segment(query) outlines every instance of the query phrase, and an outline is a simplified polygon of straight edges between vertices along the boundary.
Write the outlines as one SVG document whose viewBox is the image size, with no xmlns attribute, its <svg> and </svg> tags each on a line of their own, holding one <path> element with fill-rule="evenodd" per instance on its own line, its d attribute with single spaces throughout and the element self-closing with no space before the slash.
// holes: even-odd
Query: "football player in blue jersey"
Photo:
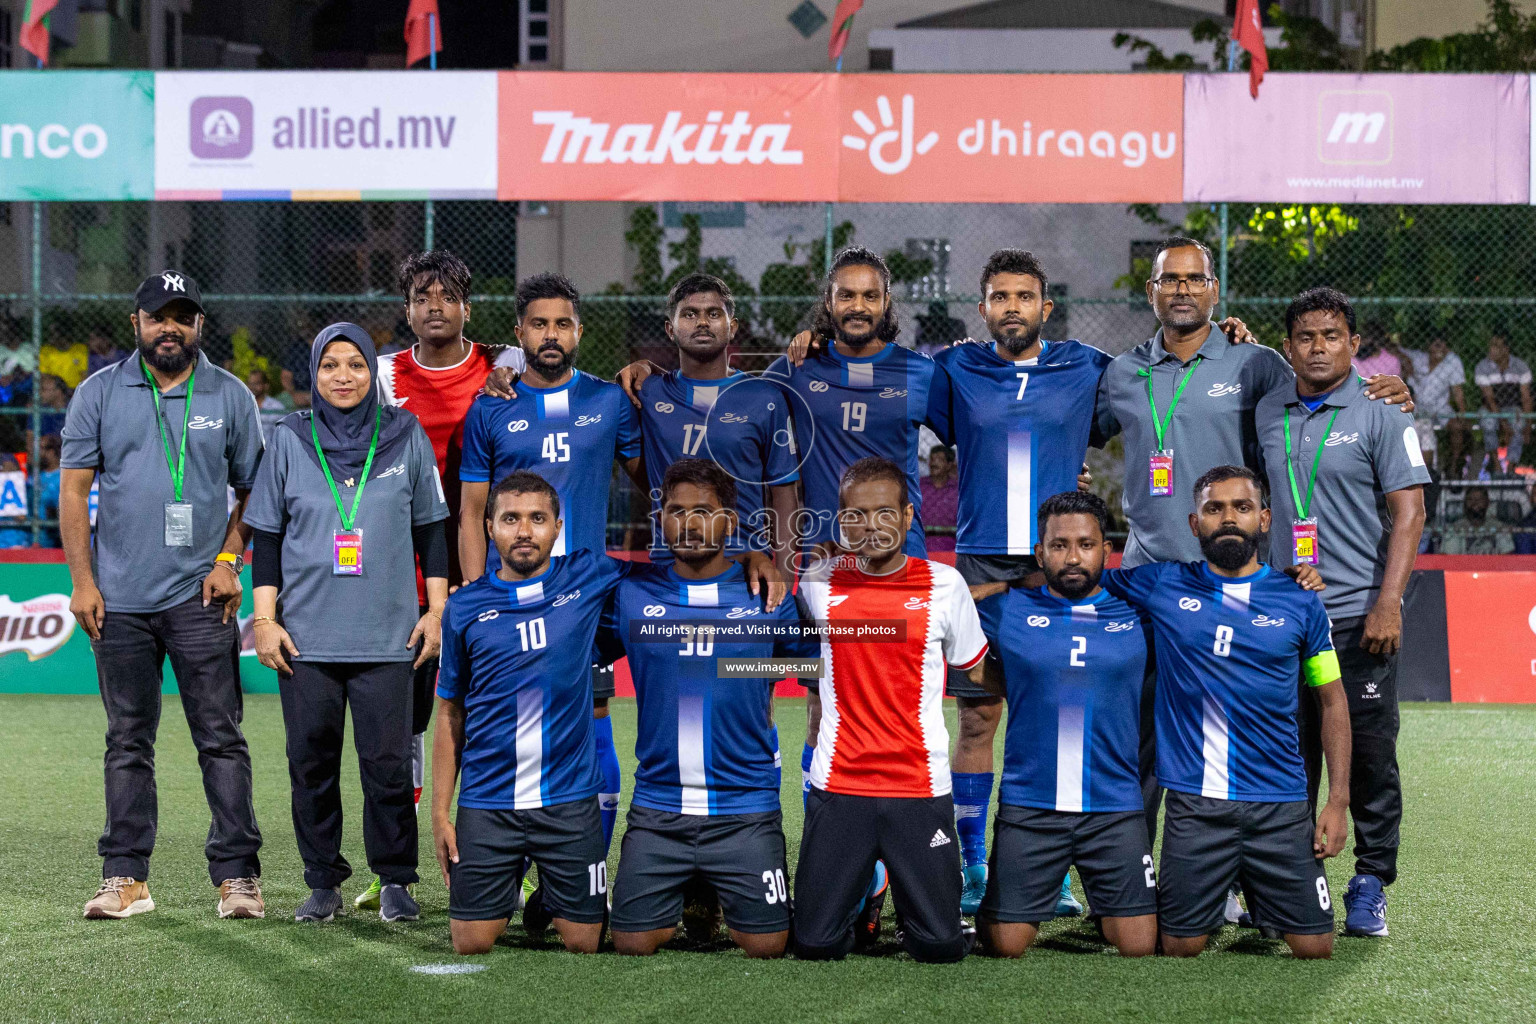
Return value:
<svg viewBox="0 0 1536 1024">
<path fill-rule="evenodd" d="M 1099 587 L 1104 560 L 1112 549 L 1104 535 L 1109 513 L 1102 499 L 1090 493 L 1068 490 L 1040 503 L 1035 553 L 1046 581 L 1044 588 L 1013 588 L 977 604 L 991 650 L 999 656 L 1001 672 L 989 661 L 988 686 L 1003 684 L 1009 707 L 999 811 L 995 823 L 991 875 L 979 913 L 979 930 L 985 949 L 997 956 L 1018 957 L 1033 943 L 1041 923 L 1056 916 L 1062 875 L 1074 863 L 1106 936 L 1124 956 L 1147 956 L 1155 951 L 1157 895 L 1151 847 L 1144 824 L 1138 760 L 1141 691 L 1148 658 L 1148 632 L 1144 614 Z"/>
<path fill-rule="evenodd" d="M 628 654 L 638 702 L 637 772 L 614 889 L 613 938 L 618 953 L 650 955 L 675 934 L 690 880 L 701 878 L 717 892 L 732 940 L 751 957 L 776 957 L 784 953 L 790 923 L 785 846 L 779 802 L 779 748 L 772 713 L 774 674 L 719 676 L 720 659 L 816 658 L 820 641 L 802 631 L 794 604 L 786 602 L 770 613 L 749 592 L 745 572 L 724 553 L 737 526 L 735 482 L 716 462 L 686 458 L 668 467 L 662 485 L 661 531 L 674 558 L 669 565 L 638 565 L 612 598 L 598 639 L 613 658 Z"/>
<path fill-rule="evenodd" d="M 1104 572 L 1104 589 L 1144 610 L 1151 619 L 1158 661 L 1156 712 L 1158 781 L 1167 792 L 1157 915 L 1165 954 L 1194 957 L 1225 920 L 1224 906 L 1230 886 L 1240 881 L 1256 925 L 1281 934 L 1297 958 L 1331 957 L 1334 928 L 1332 902 L 1322 860 L 1339 854 L 1347 838 L 1351 744 L 1348 706 L 1327 614 L 1313 589 L 1322 588 L 1312 566 L 1298 568 L 1305 590 L 1260 561 L 1271 521 L 1258 475 L 1246 467 L 1220 466 L 1205 473 L 1194 485 L 1195 510 L 1188 519 L 1205 561 L 1156 563 Z M 1298 676 L 1305 680 L 1319 708 L 1330 793 L 1314 824 L 1300 746 Z"/>
<path fill-rule="evenodd" d="M 607 513 L 613 466 L 617 462 L 642 491 L 645 487 L 637 414 L 618 386 L 573 368 L 582 334 L 579 292 L 560 275 L 542 274 L 521 281 L 516 292 L 517 335 L 527 360 L 527 371 L 511 401 L 487 395 L 476 399 L 465 421 L 460 476 L 462 490 L 459 552 L 466 583 L 499 566 L 497 552 L 487 548 L 483 522 L 491 483 L 516 470 L 536 470 L 555 487 L 565 511 L 552 553 L 557 556 L 584 549 L 602 553 L 606 548 Z M 616 818 L 620 791 L 620 768 L 607 709 L 614 687 L 612 672 L 593 672 L 595 735 L 604 784 L 602 795 L 604 829 L 610 840 Z"/>
</svg>

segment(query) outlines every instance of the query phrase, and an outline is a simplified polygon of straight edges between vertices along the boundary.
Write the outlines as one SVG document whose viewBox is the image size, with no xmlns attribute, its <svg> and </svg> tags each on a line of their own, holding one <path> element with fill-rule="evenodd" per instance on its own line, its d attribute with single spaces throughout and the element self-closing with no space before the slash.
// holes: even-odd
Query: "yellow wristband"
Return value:
<svg viewBox="0 0 1536 1024">
<path fill-rule="evenodd" d="M 225 552 L 221 552 L 216 557 L 215 561 L 222 563 L 235 563 L 238 559 L 237 555 Z"/>
</svg>

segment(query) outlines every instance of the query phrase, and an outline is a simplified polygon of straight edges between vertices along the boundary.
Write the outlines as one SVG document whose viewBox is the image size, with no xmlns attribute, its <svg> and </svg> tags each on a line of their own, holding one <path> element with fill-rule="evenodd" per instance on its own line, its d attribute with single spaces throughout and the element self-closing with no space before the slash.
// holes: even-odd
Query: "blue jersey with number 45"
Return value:
<svg viewBox="0 0 1536 1024">
<path fill-rule="evenodd" d="M 1124 812 L 1144 809 L 1139 772 L 1140 705 L 1148 652 L 1148 635 L 1144 614 L 1104 590 L 1074 603 L 1041 589 L 1012 589 L 979 602 L 977 608 L 991 651 L 999 656 L 1005 673 L 1008 710 L 1001 803 L 1066 812 Z"/>
<path fill-rule="evenodd" d="M 670 566 L 638 565 L 618 588 L 603 621 L 599 642 L 609 658 L 627 653 L 638 702 L 637 766 L 633 803 L 653 809 L 695 815 L 758 813 L 779 810 L 780 758 L 772 712 L 773 676 L 717 678 L 717 660 L 724 658 L 813 658 L 819 656 L 820 642 L 798 632 L 799 616 L 793 599 L 784 600 L 773 612 L 764 611 L 763 598 L 750 595 L 745 571 L 737 564 L 715 578 L 685 581 Z M 669 625 L 690 627 L 680 637 L 656 632 Z"/>
<path fill-rule="evenodd" d="M 1092 428 L 1098 382 L 1112 357 L 1078 341 L 1049 341 L 1035 360 L 1019 363 L 998 355 L 996 344 L 957 344 L 935 355 L 935 362 L 946 372 L 936 376 L 932 405 L 935 430 L 945 444 L 956 445 L 960 476 L 957 549 L 958 553 L 1030 555 L 1036 542 L 1036 513 L 1040 502 L 1059 492 L 1075 490 Z"/>
<path fill-rule="evenodd" d="M 615 458 L 627 459 L 641 454 L 638 420 L 632 405 L 619 386 L 573 369 L 570 381 L 556 388 L 540 389 L 521 383 L 513 400 L 480 395 L 471 407 L 464 424 L 460 481 L 495 484 L 516 469 L 537 472 L 554 487 L 560 499 L 563 526 L 552 553 L 557 556 L 584 549 L 604 552 L 611 478 Z M 486 571 L 492 573 L 502 564 L 494 546 L 488 545 Z"/>
</svg>

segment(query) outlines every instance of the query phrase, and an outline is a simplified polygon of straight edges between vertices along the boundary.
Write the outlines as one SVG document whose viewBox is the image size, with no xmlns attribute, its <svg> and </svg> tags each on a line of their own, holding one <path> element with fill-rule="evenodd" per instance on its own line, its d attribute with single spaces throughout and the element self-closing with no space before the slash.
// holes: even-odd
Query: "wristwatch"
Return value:
<svg viewBox="0 0 1536 1024">
<path fill-rule="evenodd" d="M 226 564 L 237 577 L 237 579 L 243 570 L 245 563 L 242 556 L 228 553 L 220 553 L 216 558 L 216 564 Z"/>
</svg>

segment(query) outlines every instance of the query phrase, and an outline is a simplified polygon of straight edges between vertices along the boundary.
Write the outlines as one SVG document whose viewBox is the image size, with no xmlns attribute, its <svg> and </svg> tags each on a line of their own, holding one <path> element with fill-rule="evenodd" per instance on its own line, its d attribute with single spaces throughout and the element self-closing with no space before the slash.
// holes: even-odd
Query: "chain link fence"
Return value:
<svg viewBox="0 0 1536 1024">
<path fill-rule="evenodd" d="M 1433 449 L 1436 482 L 1429 492 L 1431 550 L 1497 554 L 1532 545 L 1529 361 L 1536 360 L 1536 211 L 1526 207 L 1186 206 L 742 203 L 625 205 L 618 230 L 575 234 L 555 252 L 519 242 L 519 218 L 565 215 L 561 205 L 442 201 L 317 203 L 237 202 L 0 204 L 0 473 L 28 467 L 26 516 L 0 517 L 0 547 L 56 543 L 56 436 L 70 391 L 89 371 L 132 351 L 131 292 L 148 272 L 176 266 L 200 282 L 209 311 L 204 348 L 213 360 L 265 389 L 274 420 L 306 383 L 308 342 L 327 323 L 350 319 L 369 329 L 384 352 L 410 344 L 394 272 L 402 255 L 430 245 L 454 250 L 474 271 L 472 338 L 511 344 L 517 276 L 559 266 L 584 288 L 582 368 L 607 378 L 636 357 L 675 366 L 675 351 L 663 331 L 664 296 L 671 283 L 697 268 L 720 275 L 736 290 L 742 327 L 735 362 L 745 370 L 762 370 L 810 320 L 830 249 L 855 241 L 886 255 L 893 271 L 904 343 L 929 352 L 961 336 L 986 336 L 977 307 L 980 268 L 993 249 L 1029 247 L 1045 262 L 1056 307 L 1044 336 L 1079 339 L 1117 354 L 1148 338 L 1156 327 L 1141 291 L 1156 245 L 1170 233 L 1191 234 L 1208 242 L 1223 265 L 1224 311 L 1242 318 L 1265 344 L 1280 344 L 1284 306 L 1301 288 L 1330 283 L 1355 297 L 1367 340 L 1415 386 L 1424 446 Z M 643 505 L 623 481 L 615 488 L 610 543 L 643 545 Z M 1116 445 L 1089 457 L 1098 489 L 1117 508 L 1120 453 Z M 586 268 L 618 266 L 610 281 Z"/>
</svg>

